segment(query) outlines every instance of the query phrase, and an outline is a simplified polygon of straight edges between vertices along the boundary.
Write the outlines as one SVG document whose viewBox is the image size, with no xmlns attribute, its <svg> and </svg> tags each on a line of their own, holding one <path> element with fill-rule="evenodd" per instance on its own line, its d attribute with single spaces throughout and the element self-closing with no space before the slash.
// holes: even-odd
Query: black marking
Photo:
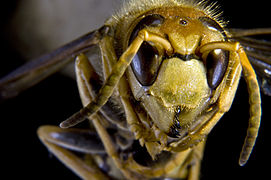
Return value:
<svg viewBox="0 0 271 180">
<path fill-rule="evenodd" d="M 161 163 L 162 164 L 163 164 L 169 160 L 172 154 L 171 153 L 166 151 L 162 151 L 161 153 L 157 155 L 155 160 L 152 159 L 147 150 L 145 146 L 143 147 L 140 145 L 138 141 L 134 141 L 132 148 L 133 152 L 133 159 L 139 164 L 146 167 L 151 167 L 156 166 Z"/>
<path fill-rule="evenodd" d="M 181 111 L 180 107 L 178 107 L 175 114 L 173 122 L 173 124 L 170 128 L 168 135 L 169 136 L 173 138 L 178 138 L 180 135 L 180 131 L 182 127 L 181 127 L 179 119 L 179 114 L 180 116 Z"/>
<path fill-rule="evenodd" d="M 185 20 L 181 19 L 180 22 L 181 25 L 185 26 L 189 23 Z"/>
<path fill-rule="evenodd" d="M 183 55 L 178 53 L 174 53 L 173 55 L 169 56 L 165 56 L 163 59 L 177 58 L 183 60 L 184 61 L 188 61 L 192 59 L 201 59 L 195 54 L 187 54 Z"/>
<path fill-rule="evenodd" d="M 171 125 L 169 133 L 167 135 L 173 138 L 178 138 L 180 135 L 179 131 L 176 127 L 172 126 Z"/>
</svg>

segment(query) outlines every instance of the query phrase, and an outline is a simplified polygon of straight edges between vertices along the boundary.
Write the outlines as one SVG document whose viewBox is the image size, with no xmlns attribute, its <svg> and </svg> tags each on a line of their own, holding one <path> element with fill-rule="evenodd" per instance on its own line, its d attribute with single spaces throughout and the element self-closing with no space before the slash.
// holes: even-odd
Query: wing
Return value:
<svg viewBox="0 0 271 180">
<path fill-rule="evenodd" d="M 0 101 L 13 97 L 17 95 L 22 91 L 36 84 L 46 78 L 50 75 L 60 70 L 61 68 L 74 59 L 74 57 L 80 53 L 87 51 L 91 46 L 98 44 L 103 37 L 108 33 L 110 28 L 108 26 L 104 26 L 99 29 L 91 32 L 63 46 L 59 48 L 48 54 L 42 56 L 29 62 L 15 70 L 9 74 L 0 79 Z"/>
<path fill-rule="evenodd" d="M 261 28 L 257 29 L 252 29 L 248 30 L 242 29 L 227 29 L 230 34 L 230 39 L 233 40 L 240 42 L 242 46 L 243 46 L 250 61 L 252 65 L 258 76 L 258 80 L 260 84 L 262 90 L 264 94 L 271 96 L 271 28 Z"/>
</svg>

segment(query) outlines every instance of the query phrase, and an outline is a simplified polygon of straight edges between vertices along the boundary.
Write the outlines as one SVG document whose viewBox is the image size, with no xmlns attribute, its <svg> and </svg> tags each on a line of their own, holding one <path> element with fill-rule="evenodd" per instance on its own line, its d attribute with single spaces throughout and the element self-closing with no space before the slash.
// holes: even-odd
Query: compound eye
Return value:
<svg viewBox="0 0 271 180">
<path fill-rule="evenodd" d="M 134 41 L 134 39 L 137 35 L 139 31 L 148 26 L 154 27 L 158 26 L 162 24 L 164 20 L 164 17 L 158 14 L 151 14 L 144 17 L 144 18 L 139 21 L 139 22 L 135 27 L 132 32 L 129 40 L 129 45 L 133 39 Z"/>
<path fill-rule="evenodd" d="M 205 26 L 209 29 L 212 30 L 219 31 L 223 36 L 226 41 L 227 41 L 227 36 L 224 29 L 214 20 L 208 17 L 200 17 L 199 19 L 203 24 Z"/>
<path fill-rule="evenodd" d="M 136 77 L 139 82 L 144 86 L 149 86 L 153 84 L 157 76 L 159 67 L 160 66 L 158 50 L 154 47 L 149 44 L 150 43 L 144 42 L 141 46 L 134 58 L 131 64 L 131 66 Z"/>
<path fill-rule="evenodd" d="M 139 49 L 132 62 L 131 61 L 131 66 L 134 73 L 138 81 L 144 86 L 149 86 L 153 84 L 157 76 L 160 64 L 161 57 L 160 59 L 159 53 L 156 47 L 147 42 L 144 42 Z M 132 33 L 130 37 L 129 44 L 130 44 L 137 35 L 139 31 L 148 26 L 152 26 L 153 27 L 158 26 L 162 24 L 164 19 L 161 15 L 156 14 L 152 14 L 145 17 L 137 24 Z"/>
<path fill-rule="evenodd" d="M 224 50 L 220 49 L 217 49 L 213 50 L 207 55 L 206 60 L 207 76 L 207 80 L 208 84 L 211 89 L 216 89 L 222 81 L 226 71 L 228 65 L 229 59 L 229 51 Z"/>
</svg>

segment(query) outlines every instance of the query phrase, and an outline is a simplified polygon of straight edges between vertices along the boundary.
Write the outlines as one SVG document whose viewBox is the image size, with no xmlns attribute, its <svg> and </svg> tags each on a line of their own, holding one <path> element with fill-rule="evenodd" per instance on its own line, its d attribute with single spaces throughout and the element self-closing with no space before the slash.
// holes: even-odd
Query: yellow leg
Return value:
<svg viewBox="0 0 271 180">
<path fill-rule="evenodd" d="M 204 141 L 197 145 L 198 146 L 194 148 L 192 152 L 192 164 L 189 170 L 188 176 L 188 180 L 198 180 L 200 176 L 201 161 L 203 156 L 204 149 L 206 140 L 204 140 Z"/>
<path fill-rule="evenodd" d="M 135 179 L 136 180 L 141 178 L 137 177 L 138 176 L 127 169 L 124 168 L 124 163 L 120 158 L 115 146 L 110 137 L 110 136 L 104 127 L 101 125 L 100 120 L 98 117 L 99 116 L 94 115 L 94 120 L 92 116 L 92 119 L 94 126 L 98 133 L 105 147 L 107 153 L 113 160 L 113 161 L 118 169 L 119 169 L 126 178 L 133 180 Z"/>
<path fill-rule="evenodd" d="M 116 166 L 122 173 L 126 178 L 131 179 L 138 179 L 135 174 L 128 170 L 123 167 L 123 163 L 120 158 L 117 152 L 116 147 L 106 129 L 101 123 L 103 121 L 100 117 L 99 115 L 95 114 L 90 117 L 88 117 L 91 121 L 93 124 L 103 143 L 108 156 L 111 157 L 113 161 Z M 76 69 L 77 81 L 82 102 L 84 106 L 88 104 L 93 100 L 95 95 L 93 93 L 92 95 L 91 85 L 88 83 L 92 73 L 92 69 L 88 63 L 87 57 L 82 54 L 76 58 Z"/>
<path fill-rule="evenodd" d="M 88 162 L 88 164 L 71 152 L 64 148 L 59 145 L 63 142 L 61 142 L 54 138 L 54 134 L 59 134 L 63 132 L 66 132 L 67 130 L 59 128 L 60 127 L 50 126 L 43 126 L 38 129 L 38 135 L 40 139 L 43 143 L 48 149 L 51 152 L 66 166 L 83 179 L 92 179 L 94 180 L 109 179 L 106 175 L 102 173 L 99 169 L 94 163 L 90 165 Z"/>
<path fill-rule="evenodd" d="M 198 144 L 198 145 L 191 149 L 191 150 L 184 160 L 181 164 L 179 171 L 176 177 L 186 178 L 188 180 L 198 180 L 200 176 L 201 161 L 203 156 L 204 149 L 206 140 L 203 141 Z"/>
</svg>

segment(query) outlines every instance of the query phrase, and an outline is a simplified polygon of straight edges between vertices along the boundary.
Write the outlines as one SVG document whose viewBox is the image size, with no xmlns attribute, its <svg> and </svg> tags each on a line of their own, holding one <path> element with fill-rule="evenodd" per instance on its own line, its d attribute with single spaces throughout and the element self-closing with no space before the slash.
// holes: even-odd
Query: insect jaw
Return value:
<svg viewBox="0 0 271 180">
<path fill-rule="evenodd" d="M 178 106 L 176 111 L 175 114 L 173 122 L 173 124 L 170 128 L 168 135 L 169 136 L 173 138 L 178 138 L 180 136 L 180 132 L 182 129 L 181 124 L 180 126 L 179 116 L 181 112 L 181 110 L 180 106 Z"/>
<path fill-rule="evenodd" d="M 175 139 L 171 140 L 173 141 L 177 141 L 181 142 L 186 141 L 187 137 L 189 139 L 190 135 L 193 134 L 199 130 L 206 122 L 202 118 L 202 114 L 200 113 L 209 111 L 213 110 L 210 107 L 210 103 L 211 97 L 206 97 L 208 98 L 202 98 L 204 99 L 198 107 L 190 108 L 184 105 L 177 106 L 175 109 L 176 109 L 174 119 L 171 121 L 173 122 L 170 128 L 169 134 L 168 132 L 167 135 Z"/>
</svg>

